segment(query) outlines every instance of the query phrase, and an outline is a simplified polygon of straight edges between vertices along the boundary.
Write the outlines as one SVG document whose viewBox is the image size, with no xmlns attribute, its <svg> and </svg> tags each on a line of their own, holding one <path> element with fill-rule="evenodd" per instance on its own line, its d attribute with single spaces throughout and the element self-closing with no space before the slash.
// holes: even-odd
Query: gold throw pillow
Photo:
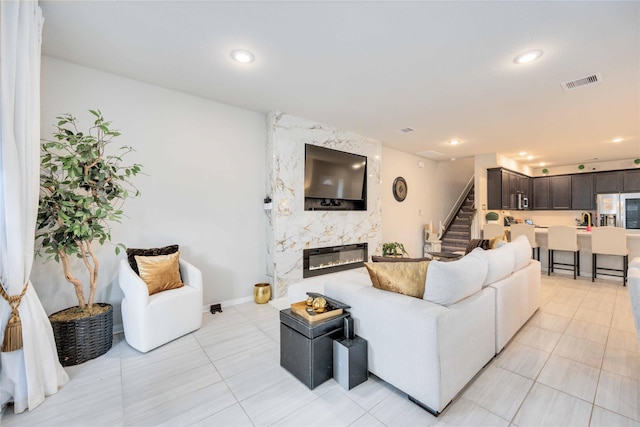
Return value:
<svg viewBox="0 0 640 427">
<path fill-rule="evenodd" d="M 179 251 L 169 255 L 147 256 L 134 256 L 139 270 L 139 274 L 143 281 L 147 284 L 149 295 L 172 289 L 176 289 L 185 286 L 181 281 L 179 269 Z"/>
<path fill-rule="evenodd" d="M 376 288 L 419 298 L 422 298 L 424 294 L 426 277 L 429 261 L 422 261 L 420 262 L 397 263 L 393 262 L 379 262 L 373 263 L 365 262 L 364 264 L 368 271 L 373 285 Z"/>
<path fill-rule="evenodd" d="M 494 237 L 489 240 L 489 248 L 492 249 L 496 249 L 498 246 L 500 242 L 508 242 L 506 232 L 502 234 Z"/>
</svg>

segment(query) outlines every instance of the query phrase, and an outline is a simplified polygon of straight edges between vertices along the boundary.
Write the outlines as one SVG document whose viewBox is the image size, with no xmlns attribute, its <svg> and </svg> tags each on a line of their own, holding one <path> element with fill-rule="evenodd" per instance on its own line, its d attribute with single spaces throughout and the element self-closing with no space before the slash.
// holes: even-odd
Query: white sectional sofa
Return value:
<svg viewBox="0 0 640 427">
<path fill-rule="evenodd" d="M 315 281 L 313 290 L 350 305 L 356 333 L 368 341 L 368 370 L 408 394 L 413 401 L 435 414 L 439 414 L 460 391 L 506 344 L 540 306 L 540 262 L 530 259 L 531 249 L 526 237 L 522 237 L 495 250 L 486 251 L 476 249 L 458 261 L 448 262 L 432 261 L 428 267 L 424 299 L 408 296 L 375 288 L 362 278 L 365 274 L 352 272 L 342 277 L 339 273 L 324 282 L 322 287 Z M 293 294 L 306 290 L 303 282 L 293 287 Z"/>
</svg>

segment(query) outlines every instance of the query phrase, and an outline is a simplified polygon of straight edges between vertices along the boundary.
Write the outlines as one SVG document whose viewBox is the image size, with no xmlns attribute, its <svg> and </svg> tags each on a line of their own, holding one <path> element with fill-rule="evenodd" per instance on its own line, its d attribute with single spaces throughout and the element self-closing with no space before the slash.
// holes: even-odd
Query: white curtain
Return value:
<svg viewBox="0 0 640 427">
<path fill-rule="evenodd" d="M 40 55 L 43 18 L 41 10 L 36 1 L 2 1 L 0 3 L 0 280 L 9 296 L 19 295 L 28 281 L 33 261 L 35 226 L 37 211 L 39 186 L 40 130 Z M 30 282 L 19 308 L 19 313 L 22 324 L 23 348 L 16 351 L 0 353 L 0 404 L 3 408 L 8 402 L 14 402 L 14 412 L 19 413 L 36 407 L 68 381 L 68 376 L 58 361 L 52 330 L 46 314 Z M 8 303 L 0 297 L 0 337 L 2 337 L 11 311 Z"/>
</svg>

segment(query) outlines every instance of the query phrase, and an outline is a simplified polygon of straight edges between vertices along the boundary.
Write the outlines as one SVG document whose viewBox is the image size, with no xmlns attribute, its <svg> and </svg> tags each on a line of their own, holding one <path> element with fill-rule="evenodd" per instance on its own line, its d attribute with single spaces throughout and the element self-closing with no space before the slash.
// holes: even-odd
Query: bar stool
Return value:
<svg viewBox="0 0 640 427">
<path fill-rule="evenodd" d="M 496 223 L 491 223 L 484 225 L 483 232 L 483 238 L 486 239 L 490 239 L 497 236 L 500 236 L 504 234 L 504 227 L 502 224 Z"/>
<path fill-rule="evenodd" d="M 535 254 L 537 248 L 537 259 L 540 260 L 540 246 L 537 244 L 535 236 L 535 226 L 528 224 L 515 224 L 510 226 L 511 242 L 521 235 L 525 235 L 529 241 L 532 248 L 532 258 L 536 259 Z"/>
<path fill-rule="evenodd" d="M 579 250 L 577 242 L 577 231 L 575 227 L 563 226 L 552 226 L 548 228 L 548 246 L 549 260 L 548 275 L 553 272 L 556 265 L 564 266 L 557 268 L 563 270 L 573 270 L 574 276 L 574 281 L 580 274 L 580 265 Z M 562 251 L 573 252 L 573 264 L 561 263 L 554 262 L 554 251 Z M 573 268 L 562 268 L 565 266 Z"/>
<path fill-rule="evenodd" d="M 627 281 L 628 259 L 628 251 L 626 237 L 626 230 L 618 227 L 605 226 L 593 228 L 591 234 L 592 268 L 592 282 L 595 281 L 598 269 L 600 270 L 621 272 L 622 276 L 600 272 L 601 275 L 615 276 L 623 278 L 623 285 L 626 286 Z M 602 255 L 623 256 L 623 270 L 618 269 L 597 267 L 597 255 Z"/>
</svg>

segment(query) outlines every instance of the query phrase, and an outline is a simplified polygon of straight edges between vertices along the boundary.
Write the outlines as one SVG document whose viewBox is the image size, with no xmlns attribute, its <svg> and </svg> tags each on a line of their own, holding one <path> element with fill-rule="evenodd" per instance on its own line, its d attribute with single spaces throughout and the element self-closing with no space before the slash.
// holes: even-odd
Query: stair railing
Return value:
<svg viewBox="0 0 640 427">
<path fill-rule="evenodd" d="M 445 221 L 443 225 L 442 236 L 446 233 L 465 201 L 474 185 L 474 176 L 472 175 L 469 181 L 456 201 L 451 210 L 447 216 Z"/>
</svg>

